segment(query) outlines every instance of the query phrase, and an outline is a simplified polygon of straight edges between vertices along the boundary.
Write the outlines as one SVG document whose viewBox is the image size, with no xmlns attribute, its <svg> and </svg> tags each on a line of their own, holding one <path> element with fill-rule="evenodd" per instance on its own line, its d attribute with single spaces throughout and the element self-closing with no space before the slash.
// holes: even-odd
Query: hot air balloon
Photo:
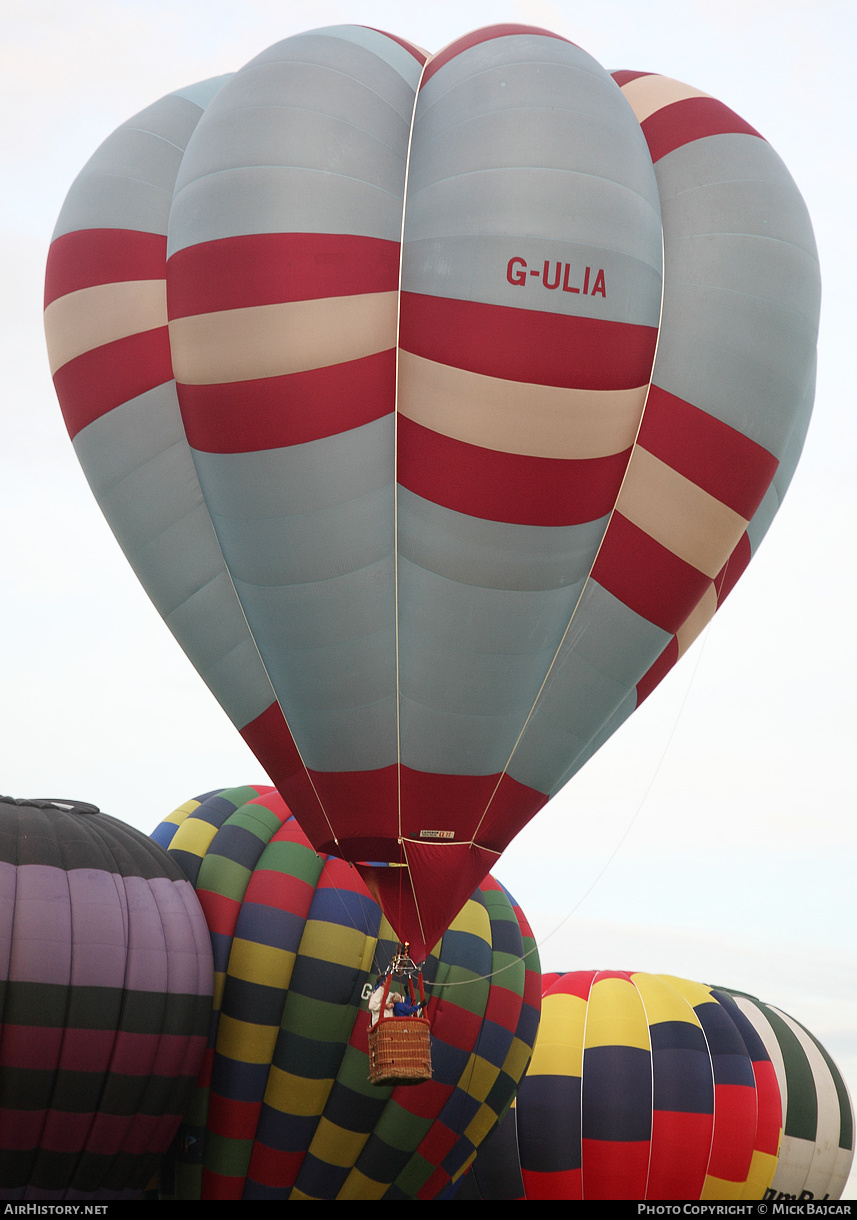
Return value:
<svg viewBox="0 0 857 1220">
<path fill-rule="evenodd" d="M 161 1172 L 161 1197 L 189 1199 L 431 1199 L 458 1178 L 510 1103 L 530 1057 L 537 1030 L 541 987 L 537 953 L 525 918 L 496 880 L 485 879 L 423 965 L 432 1035 L 433 1079 L 419 1085 L 378 1088 L 369 1083 L 368 1002 L 378 972 L 398 947 L 394 935 L 356 871 L 336 857 L 318 857 L 275 789 L 242 788 L 218 791 L 184 804 L 153 832 L 192 879 L 209 924 L 215 961 L 215 1008 L 207 1057 L 172 1159 Z"/>
<path fill-rule="evenodd" d="M 0 797 L 0 884 L 2 888 L 2 1042 L 0 1046 L 0 1198 L 7 1200 L 108 1199 L 140 1198 L 177 1130 L 205 1052 L 213 989 L 212 955 L 205 920 L 192 887 L 174 860 L 143 834 L 81 801 L 20 800 Z"/>
<path fill-rule="evenodd" d="M 583 971 L 564 974 L 545 991 L 540 1028 L 533 1060 L 497 1146 L 485 1148 L 485 1159 L 477 1158 L 467 1190 L 475 1198 L 516 1197 L 530 1199 L 761 1199 L 774 1173 L 781 1129 L 780 1097 L 771 1060 L 752 1025 L 729 999 L 716 999 L 704 985 L 665 976 L 611 971 Z"/>
<path fill-rule="evenodd" d="M 665 976 L 592 971 L 544 976 L 542 1019 L 531 1068 L 501 1126 L 480 1149 L 471 1171 L 456 1188 L 455 1199 L 637 1198 L 699 1198 L 789 1199 L 839 1198 L 850 1171 L 854 1142 L 853 1110 L 840 1071 L 815 1038 L 789 1016 L 743 993 Z"/>
<path fill-rule="evenodd" d="M 233 74 L 167 96 L 117 130 L 81 171 L 60 214 L 48 260 L 45 321 L 56 391 L 82 467 L 127 556 L 176 637 L 297 816 L 315 849 L 355 861 L 398 935 L 426 953 L 512 838 L 643 701 L 722 603 L 769 527 L 799 457 L 813 401 L 820 276 L 811 223 L 791 176 L 764 137 L 721 102 L 690 86 L 646 72 L 607 72 L 584 50 L 550 31 L 506 24 L 470 33 L 433 56 L 378 30 L 343 25 L 285 38 Z"/>
<path fill-rule="evenodd" d="M 802 1200 L 840 1198 L 848 1178 L 854 1158 L 854 1110 L 842 1074 L 828 1052 L 807 1029 L 786 1013 L 747 994 L 724 988 L 711 989 L 715 997 L 728 996 L 754 1025 L 769 1053 L 776 1072 L 783 1107 L 783 1135 L 775 1173 L 765 1198 Z"/>
</svg>

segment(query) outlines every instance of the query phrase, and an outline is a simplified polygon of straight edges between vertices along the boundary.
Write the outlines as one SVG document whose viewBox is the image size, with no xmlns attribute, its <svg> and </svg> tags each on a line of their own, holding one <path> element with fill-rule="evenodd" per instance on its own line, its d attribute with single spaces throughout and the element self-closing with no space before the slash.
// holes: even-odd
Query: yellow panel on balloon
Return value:
<svg viewBox="0 0 857 1220">
<path fill-rule="evenodd" d="M 699 1022 L 688 999 L 672 985 L 671 981 L 659 976 L 640 973 L 632 975 L 633 982 L 642 1000 L 649 1026 L 665 1022 L 683 1021 L 698 1027 Z"/>
<path fill-rule="evenodd" d="M 283 989 L 289 986 L 296 956 L 293 951 L 282 949 L 235 937 L 229 959 L 229 975 L 250 982 Z"/>
<path fill-rule="evenodd" d="M 217 1054 L 240 1062 L 262 1064 L 270 1064 L 279 1030 L 276 1026 L 260 1025 L 238 1020 L 221 1013 L 217 1034 Z"/>
<path fill-rule="evenodd" d="M 587 1007 L 586 1001 L 580 997 L 558 992 L 543 999 L 539 1028 L 531 1062 L 527 1075 L 556 1075 L 580 1077 L 582 1072 L 583 1038 Z"/>
<path fill-rule="evenodd" d="M 322 961 L 353 967 L 363 961 L 367 937 L 365 932 L 357 928 L 349 928 L 343 924 L 336 924 L 336 937 L 331 937 L 331 923 L 327 921 L 308 919 L 302 933 L 300 951 L 302 957 L 312 957 Z"/>
<path fill-rule="evenodd" d="M 614 977 L 600 978 L 593 984 L 590 995 L 585 1036 L 587 1049 L 605 1046 L 634 1047 L 648 1051 L 650 1047 L 649 1033 L 645 1010 L 635 986 L 628 980 Z"/>
<path fill-rule="evenodd" d="M 309 1154 L 327 1164 L 343 1168 L 347 1168 L 354 1164 L 368 1138 L 368 1133 L 350 1131 L 322 1117 L 316 1129 L 316 1133 L 308 1150 Z"/>
<path fill-rule="evenodd" d="M 304 1077 L 300 1077 L 272 1066 L 270 1072 L 265 1093 L 265 1103 L 278 1111 L 299 1116 L 315 1116 L 322 1113 L 334 1081 L 330 1078 L 319 1079 Z"/>
<path fill-rule="evenodd" d="M 178 828 L 171 842 L 170 846 L 173 851 L 179 850 L 203 858 L 218 831 L 218 827 L 200 818 L 186 818 Z"/>
<path fill-rule="evenodd" d="M 381 1199 L 389 1188 L 389 1183 L 383 1183 L 369 1177 L 356 1169 L 352 1169 L 336 1196 L 338 1200 L 374 1200 Z"/>
</svg>

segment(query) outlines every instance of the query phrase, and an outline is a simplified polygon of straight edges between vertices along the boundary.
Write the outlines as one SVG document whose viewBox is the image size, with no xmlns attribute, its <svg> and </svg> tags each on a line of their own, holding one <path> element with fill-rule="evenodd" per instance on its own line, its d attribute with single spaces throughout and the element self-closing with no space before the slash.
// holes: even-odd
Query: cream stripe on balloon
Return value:
<svg viewBox="0 0 857 1220">
<path fill-rule="evenodd" d="M 706 98 L 712 96 L 679 81 L 657 75 L 647 75 L 631 80 L 622 87 L 622 91 L 640 123 L 657 111 L 673 103 L 695 97 Z"/>
<path fill-rule="evenodd" d="M 712 619 L 718 606 L 715 584 L 711 583 L 694 609 L 678 630 L 676 636 L 679 658 L 683 655 Z"/>
<path fill-rule="evenodd" d="M 639 445 L 634 450 L 617 503 L 617 511 L 678 557 L 713 579 L 725 564 L 747 527 L 747 520 Z"/>
<path fill-rule="evenodd" d="M 402 415 L 438 433 L 463 442 L 501 452 L 540 457 L 570 459 L 590 459 L 616 454 L 631 448 L 638 429 L 647 387 L 610 391 L 592 391 L 530 384 L 500 379 L 441 364 L 403 351 L 399 355 L 398 410 Z"/>
<path fill-rule="evenodd" d="M 93 286 L 71 292 L 51 302 L 45 310 L 44 321 L 50 365 L 52 374 L 75 357 L 111 342 L 167 325 L 166 287 L 164 279 L 139 281 L 125 281 Z"/>
<path fill-rule="evenodd" d="M 186 385 L 205 385 L 260 379 L 326 367 L 395 348 L 396 339 L 397 292 L 388 292 L 282 303 L 212 312 L 169 321 L 175 380 Z"/>
</svg>

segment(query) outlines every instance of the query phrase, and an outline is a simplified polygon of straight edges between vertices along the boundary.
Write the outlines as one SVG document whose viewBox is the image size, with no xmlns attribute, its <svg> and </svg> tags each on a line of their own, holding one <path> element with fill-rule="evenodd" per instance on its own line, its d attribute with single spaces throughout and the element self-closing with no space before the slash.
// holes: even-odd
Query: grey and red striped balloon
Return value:
<svg viewBox="0 0 857 1220">
<path fill-rule="evenodd" d="M 700 90 L 645 72 L 608 73 L 582 49 L 545 29 L 498 25 L 463 37 L 433 57 L 379 30 L 344 25 L 297 35 L 269 48 L 233 75 L 171 94 L 117 130 L 81 172 L 60 215 L 48 264 L 45 324 L 58 396 L 82 466 L 126 554 L 178 640 L 283 794 L 317 849 L 400 868 L 363 868 L 393 925 L 416 948 L 430 946 L 516 833 L 646 698 L 724 600 L 773 519 L 800 452 L 812 405 L 820 287 L 813 231 L 799 192 L 776 152 L 745 120 Z"/>
</svg>

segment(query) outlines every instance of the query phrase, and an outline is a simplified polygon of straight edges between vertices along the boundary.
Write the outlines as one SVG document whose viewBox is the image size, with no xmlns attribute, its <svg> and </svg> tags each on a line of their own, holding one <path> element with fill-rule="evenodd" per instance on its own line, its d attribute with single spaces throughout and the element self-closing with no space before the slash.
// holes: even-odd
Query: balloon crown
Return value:
<svg viewBox="0 0 857 1220">
<path fill-rule="evenodd" d="M 83 814 L 97 814 L 102 812 L 98 806 L 91 803 L 65 798 L 16 798 L 9 796 L 0 796 L 0 803 L 46 809 L 55 809 L 65 812 Z"/>
</svg>

